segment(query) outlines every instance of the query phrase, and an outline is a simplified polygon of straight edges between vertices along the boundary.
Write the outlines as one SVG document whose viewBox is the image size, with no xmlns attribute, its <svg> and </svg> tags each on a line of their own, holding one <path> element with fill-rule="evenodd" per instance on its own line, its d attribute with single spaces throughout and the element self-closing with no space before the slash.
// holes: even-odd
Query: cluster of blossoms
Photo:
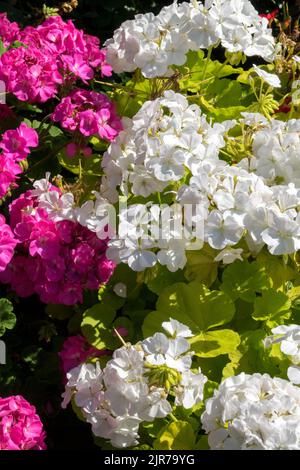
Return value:
<svg viewBox="0 0 300 470">
<path fill-rule="evenodd" d="M 117 186 L 119 186 L 124 195 L 130 192 L 135 195 L 146 197 L 157 192 L 160 192 L 173 182 L 181 181 L 189 169 L 192 174 L 197 174 L 199 167 L 203 161 L 218 161 L 219 149 L 226 145 L 223 136 L 233 123 L 230 121 L 212 125 L 206 119 L 197 105 L 189 105 L 187 100 L 183 95 L 167 90 L 162 97 L 144 104 L 132 120 L 128 120 L 123 123 L 126 127 L 104 155 L 102 163 L 105 175 L 102 181 L 102 193 L 112 202 L 116 202 L 118 198 Z"/>
<path fill-rule="evenodd" d="M 172 5 L 163 8 L 157 16 L 151 13 L 136 16 L 134 20 L 125 21 L 114 33 L 114 37 L 106 42 L 107 50 L 107 59 L 116 73 L 133 71 L 139 67 L 145 77 L 150 78 L 169 75 L 172 71 L 170 67 L 174 65 L 180 66 L 186 62 L 186 55 L 189 50 L 198 50 L 216 46 L 221 43 L 224 48 L 231 53 L 243 53 L 247 56 L 259 56 L 270 62 L 274 56 L 274 40 L 271 29 L 268 28 L 268 19 L 260 17 L 249 0 L 205 0 L 204 4 L 195 0 L 191 0 L 189 3 L 185 2 L 179 4 L 175 1 Z"/>
<path fill-rule="evenodd" d="M 0 57 L 0 79 L 4 81 L 7 91 L 14 94 L 20 101 L 37 102 L 45 102 L 56 95 L 60 86 L 69 86 L 80 78 L 85 84 L 94 77 L 95 72 L 99 71 L 103 76 L 111 76 L 111 67 L 106 63 L 105 50 L 99 48 L 99 39 L 93 36 L 87 35 L 77 29 L 71 21 L 65 22 L 59 17 L 50 17 L 42 24 L 37 27 L 27 27 L 20 31 L 15 23 L 10 24 L 5 15 L 0 18 L 0 36 L 8 50 Z M 16 40 L 19 42 L 18 47 L 11 47 Z"/>
<path fill-rule="evenodd" d="M 0 450 L 43 450 L 47 448 L 44 441 L 46 436 L 43 430 L 43 426 L 38 415 L 36 413 L 35 407 L 31 405 L 21 396 L 12 396 L 5 398 L 0 398 Z"/>
<path fill-rule="evenodd" d="M 13 256 L 15 247 L 17 243 L 11 230 L 9 226 L 6 224 L 4 216 L 0 215 L 0 272 L 4 271 L 11 260 Z"/>
<path fill-rule="evenodd" d="M 265 347 L 269 347 L 273 344 L 279 343 L 281 352 L 288 356 L 291 362 L 291 366 L 288 367 L 287 371 L 287 375 L 290 381 L 295 384 L 300 385 L 300 326 L 295 324 L 289 325 L 281 325 L 272 329 L 273 335 L 267 337 L 264 341 Z"/>
<path fill-rule="evenodd" d="M 272 255 L 291 254 L 300 248 L 299 209 L 300 192 L 296 184 L 297 173 L 291 169 L 290 160 L 295 162 L 297 150 L 299 120 L 293 120 L 283 123 L 273 119 L 269 124 L 261 114 L 245 113 L 240 122 L 228 121 L 212 125 L 197 105 L 189 105 L 184 96 L 167 90 L 161 98 L 145 103 L 133 119 L 126 123 L 126 127 L 111 145 L 103 158 L 104 175 L 100 193 L 114 204 L 120 191 L 126 196 L 131 194 L 147 198 L 163 192 L 168 200 L 173 199 L 173 204 L 166 207 L 151 204 L 148 199 L 145 204 L 135 204 L 119 210 L 119 237 L 109 242 L 108 257 L 118 263 L 123 262 L 138 271 L 154 265 L 157 261 L 173 272 L 186 265 L 186 250 L 199 249 L 207 242 L 215 250 L 226 250 L 217 255 L 216 261 L 232 262 L 241 258 L 242 249 L 236 245 L 244 238 L 251 252 L 256 255 L 265 244 Z M 272 139 L 272 132 L 269 128 L 286 128 L 285 141 L 281 148 L 281 156 L 288 161 L 284 165 L 285 172 L 293 173 L 292 181 L 275 181 L 261 174 L 259 162 L 271 160 L 274 153 L 268 139 Z M 232 166 L 220 158 L 220 151 L 235 139 L 227 132 L 237 124 L 252 133 L 252 149 L 253 155 Z M 257 171 L 252 171 L 257 160 Z M 273 167 L 270 161 L 268 168 Z"/>
<path fill-rule="evenodd" d="M 106 354 L 109 352 L 106 350 L 100 350 L 93 347 L 89 345 L 84 337 L 79 335 L 68 337 L 64 342 L 61 350 L 58 354 L 60 358 L 61 366 L 64 376 L 72 369 L 85 362 L 90 358 L 98 357 Z"/>
<path fill-rule="evenodd" d="M 300 449 L 300 390 L 288 381 L 280 378 L 272 378 L 267 374 L 262 375 L 257 373 L 252 375 L 242 374 L 225 379 L 214 393 L 214 396 L 206 401 L 206 409 L 201 418 L 203 427 L 208 434 L 208 441 L 212 450 L 296 450 Z"/>
<path fill-rule="evenodd" d="M 139 425 L 144 421 L 150 422 L 157 418 L 164 418 L 172 412 L 172 408 L 169 398 L 175 398 L 175 405 L 182 406 L 187 409 L 191 408 L 203 399 L 203 388 L 207 379 L 200 370 L 195 373 L 191 370 L 193 352 L 190 351 L 190 345 L 186 338 L 193 336 L 189 328 L 175 320 L 170 319 L 170 323 L 165 321 L 162 325 L 167 334 L 158 333 L 134 345 L 128 344 L 116 350 L 104 369 L 100 368 L 99 363 L 93 364 L 84 364 L 71 370 L 67 375 L 68 381 L 64 395 L 63 408 L 72 399 L 81 410 L 83 417 L 91 424 L 94 435 L 108 439 L 113 446 L 121 448 L 135 446 L 138 442 L 138 436 Z"/>
<path fill-rule="evenodd" d="M 29 190 L 13 201 L 10 207 L 10 225 L 17 243 L 15 250 L 15 255 L 10 263 L 0 276 L 1 282 L 10 284 L 12 288 L 19 296 L 24 297 L 37 293 L 43 302 L 71 305 L 83 301 L 83 293 L 84 289 L 96 290 L 108 281 L 114 271 L 114 263 L 108 260 L 105 255 L 107 241 L 99 239 L 96 234 L 72 219 L 72 214 L 68 215 L 67 209 L 62 215 L 60 209 L 66 199 L 71 206 L 75 203 L 72 194 L 61 195 L 59 190 L 46 181 L 36 183 L 36 190 Z M 50 186 L 50 191 L 44 191 L 43 184 Z"/>
<path fill-rule="evenodd" d="M 264 178 L 268 185 L 294 183 L 298 189 L 300 186 L 300 171 L 298 162 L 300 149 L 300 119 L 292 119 L 285 122 L 274 119 L 269 121 L 261 119 L 259 128 L 253 135 L 253 140 L 252 147 L 253 157 L 248 161 L 243 161 L 240 163 L 250 171 L 255 171 L 256 174 Z"/>
<path fill-rule="evenodd" d="M 0 16 L 0 36 L 3 42 L 3 45 L 5 48 L 19 39 L 20 29 L 17 23 L 15 22 L 10 22 L 7 17 L 6 13 L 1 13 Z"/>
<path fill-rule="evenodd" d="M 122 128 L 121 121 L 117 115 L 114 103 L 107 98 L 106 95 L 92 91 L 81 89 L 75 89 L 66 97 L 64 97 L 56 107 L 52 116 L 53 121 L 59 122 L 63 128 L 71 132 L 78 132 L 86 137 L 99 134 L 100 138 L 112 141 Z"/>
<path fill-rule="evenodd" d="M 27 158 L 30 152 L 30 148 L 34 148 L 38 146 L 38 136 L 37 132 L 29 127 L 24 122 L 16 129 L 7 131 L 3 133 L 1 142 L 0 143 L 0 148 L 2 152 L 0 156 L 0 200 L 5 196 L 8 191 L 15 183 L 19 174 L 22 173 L 22 167 L 20 166 L 20 162 Z"/>
</svg>

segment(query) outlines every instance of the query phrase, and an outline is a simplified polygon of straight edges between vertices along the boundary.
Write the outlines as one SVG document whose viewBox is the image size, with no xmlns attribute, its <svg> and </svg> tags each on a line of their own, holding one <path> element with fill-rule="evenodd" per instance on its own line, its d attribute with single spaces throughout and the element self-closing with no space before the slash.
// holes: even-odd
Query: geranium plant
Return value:
<svg viewBox="0 0 300 470">
<path fill-rule="evenodd" d="M 89 423 L 95 444 L 104 449 L 121 448 L 166 450 L 243 449 L 300 449 L 299 384 L 300 277 L 298 251 L 300 247 L 300 84 L 300 59 L 297 41 L 283 32 L 275 12 L 260 16 L 249 0 L 193 0 L 166 6 L 157 14 L 141 14 L 123 23 L 101 49 L 99 40 L 76 28 L 72 21 L 65 22 L 58 16 L 50 16 L 40 25 L 23 29 L 2 15 L 0 19 L 1 52 L 0 73 L 6 99 L 1 108 L 0 203 L 4 213 L 0 217 L 0 333 L 11 342 L 24 326 L 32 322 L 35 347 L 24 351 L 33 377 L 37 376 L 44 346 L 53 367 L 50 380 L 57 397 L 40 410 L 47 431 L 49 408 L 54 412 L 70 404 L 80 420 Z M 0 388 L 4 410 L 0 418 L 0 448 L 44 449 L 45 433 L 33 407 L 29 409 L 36 428 L 29 434 L 21 411 L 16 421 L 14 413 L 30 405 L 17 393 L 23 378 L 22 361 L 15 376 L 8 362 Z M 32 301 L 38 306 L 35 318 L 26 318 L 20 306 Z M 7 423 L 10 419 L 18 429 L 18 439 Z M 276 20 L 279 39 L 270 29 Z"/>
</svg>

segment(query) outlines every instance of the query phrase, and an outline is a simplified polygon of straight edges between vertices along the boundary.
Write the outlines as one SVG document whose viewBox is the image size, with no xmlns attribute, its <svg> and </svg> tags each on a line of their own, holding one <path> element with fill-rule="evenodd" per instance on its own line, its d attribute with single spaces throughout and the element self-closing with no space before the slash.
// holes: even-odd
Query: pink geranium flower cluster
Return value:
<svg viewBox="0 0 300 470">
<path fill-rule="evenodd" d="M 86 83 L 94 77 L 95 72 L 99 71 L 102 76 L 110 76 L 112 72 L 111 68 L 106 62 L 106 53 L 104 49 L 100 49 L 100 41 L 96 37 L 84 34 L 84 32 L 76 28 L 72 21 L 65 22 L 58 16 L 50 17 L 42 24 L 37 27 L 27 27 L 20 32 L 12 22 L 12 30 L 10 35 L 7 17 L 2 15 L 0 19 L 0 36 L 7 46 L 17 39 L 22 45 L 15 48 L 10 48 L 0 57 L 0 79 L 5 82 L 7 91 L 13 93 L 20 101 L 39 102 L 45 102 L 57 94 L 60 86 L 69 87 L 79 79 Z"/>
<path fill-rule="evenodd" d="M 29 155 L 30 149 L 38 146 L 38 136 L 37 132 L 29 127 L 23 122 L 16 130 L 9 130 L 4 133 L 2 137 L 2 141 L 0 143 L 0 148 L 2 152 L 0 156 L 0 199 L 4 197 L 10 187 L 15 184 L 17 177 L 22 171 L 22 169 L 19 163 Z"/>
<path fill-rule="evenodd" d="M 7 13 L 1 13 L 0 16 L 0 37 L 2 41 L 5 48 L 7 47 L 15 41 L 19 39 L 20 32 L 20 28 L 16 22 L 10 22 L 7 17 Z"/>
<path fill-rule="evenodd" d="M 36 293 L 44 303 L 50 303 L 70 305 L 83 302 L 83 293 L 85 289 L 97 290 L 99 286 L 108 282 L 114 270 L 115 265 L 105 257 L 107 242 L 99 239 L 96 234 L 76 222 L 69 220 L 61 220 L 57 222 L 50 219 L 46 209 L 38 207 L 37 198 L 33 195 L 33 191 L 28 191 L 12 202 L 10 209 L 10 226 L 18 243 L 15 255 L 9 265 L 0 275 L 0 282 L 10 284 L 13 290 L 21 297 L 26 297 Z"/>
<path fill-rule="evenodd" d="M 111 141 L 115 138 L 122 128 L 121 121 L 116 112 L 115 106 L 113 102 L 109 100 L 106 95 L 92 91 L 88 91 L 83 89 L 75 89 L 68 96 L 62 99 L 55 109 L 52 118 L 55 122 L 60 122 L 61 126 L 65 129 L 72 132 L 76 131 L 86 137 L 98 134 L 102 138 Z"/>
<path fill-rule="evenodd" d="M 6 224 L 4 216 L 0 215 L 0 272 L 3 272 L 6 268 L 8 264 L 11 260 L 13 256 L 15 247 L 17 243 L 11 230 L 9 226 Z"/>
<path fill-rule="evenodd" d="M 45 440 L 45 433 L 43 430 L 43 425 L 39 417 L 36 413 L 36 409 L 21 396 L 11 396 L 6 398 L 0 398 L 0 450 L 42 450 L 46 449 Z"/>
<path fill-rule="evenodd" d="M 80 335 L 78 335 L 69 337 L 64 341 L 63 346 L 59 354 L 60 359 L 61 363 L 61 367 L 65 376 L 70 370 L 84 362 L 89 358 L 97 357 L 108 354 L 110 352 L 106 350 L 100 350 L 95 348 L 87 343 L 86 339 Z"/>
</svg>

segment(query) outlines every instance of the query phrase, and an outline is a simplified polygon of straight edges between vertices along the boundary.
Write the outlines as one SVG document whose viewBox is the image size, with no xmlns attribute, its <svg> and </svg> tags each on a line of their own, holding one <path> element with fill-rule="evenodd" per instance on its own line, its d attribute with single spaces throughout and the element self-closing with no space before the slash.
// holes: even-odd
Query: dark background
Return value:
<svg viewBox="0 0 300 470">
<path fill-rule="evenodd" d="M 0 11 L 7 12 L 10 19 L 17 21 L 23 25 L 37 23 L 41 21 L 43 17 L 42 10 L 45 3 L 49 7 L 58 7 L 62 15 L 65 19 L 69 18 L 75 20 L 77 26 L 83 28 L 91 34 L 97 35 L 103 40 L 112 36 L 114 30 L 125 20 L 133 18 L 135 14 L 140 13 L 150 12 L 158 13 L 163 6 L 171 4 L 173 0 L 83 0 L 68 0 L 64 2 L 57 0 L 5 0 L 0 2 Z M 283 0 L 252 0 L 253 4 L 260 13 L 270 12 L 276 8 L 282 9 Z M 297 17 L 300 12 L 300 0 L 287 0 L 291 16 Z M 78 5 L 75 9 L 73 8 L 77 3 Z"/>
</svg>

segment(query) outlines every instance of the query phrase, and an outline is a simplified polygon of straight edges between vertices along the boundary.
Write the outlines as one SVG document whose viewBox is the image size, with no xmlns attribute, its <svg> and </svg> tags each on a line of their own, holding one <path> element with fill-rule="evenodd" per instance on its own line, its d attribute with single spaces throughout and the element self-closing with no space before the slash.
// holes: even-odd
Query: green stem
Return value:
<svg viewBox="0 0 300 470">
<path fill-rule="evenodd" d="M 173 422 L 178 422 L 178 419 L 172 414 L 174 413 L 170 413 L 168 416 L 172 419 Z"/>
<path fill-rule="evenodd" d="M 228 57 L 224 63 L 223 63 L 216 76 L 216 77 L 213 78 L 218 79 L 220 78 L 220 74 L 222 70 L 223 70 L 226 65 L 228 65 L 229 61 L 229 59 Z"/>
<path fill-rule="evenodd" d="M 201 82 L 203 82 L 204 81 L 206 76 L 207 70 L 208 65 L 211 58 L 213 47 L 214 46 L 210 46 L 208 50 L 207 56 L 205 60 L 205 65 L 203 71 Z M 201 86 L 200 89 L 201 91 Z"/>
</svg>

